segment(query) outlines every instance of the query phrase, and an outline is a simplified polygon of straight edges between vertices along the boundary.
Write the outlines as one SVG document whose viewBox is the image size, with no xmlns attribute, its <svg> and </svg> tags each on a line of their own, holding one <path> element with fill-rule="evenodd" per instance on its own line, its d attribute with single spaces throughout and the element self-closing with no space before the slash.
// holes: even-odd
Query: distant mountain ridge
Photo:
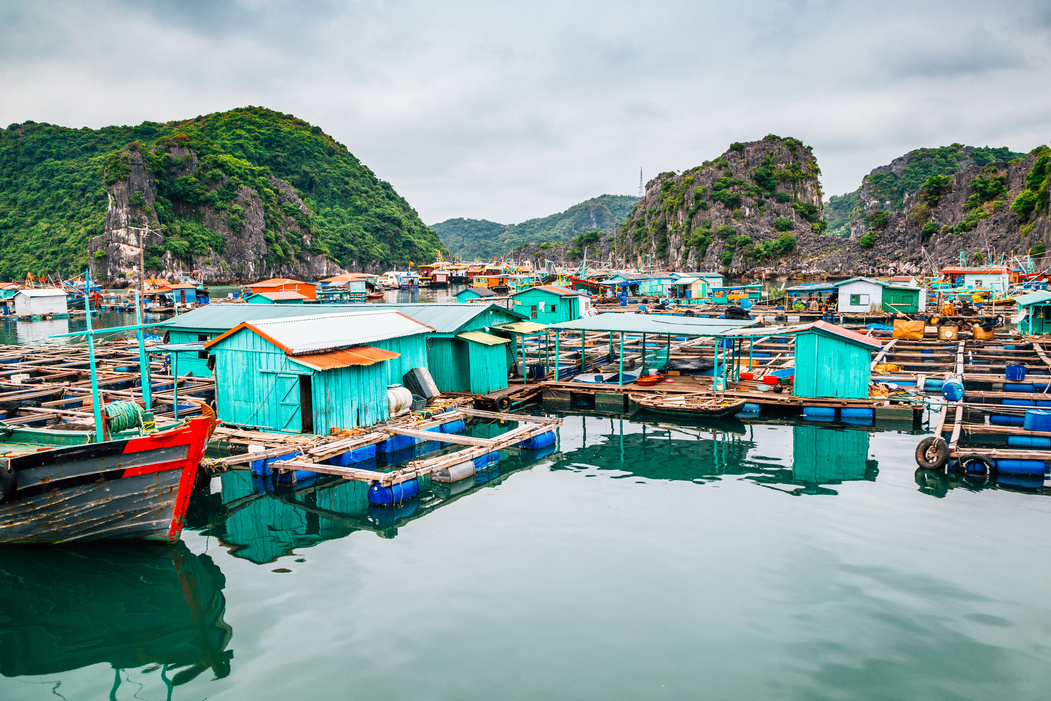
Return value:
<svg viewBox="0 0 1051 701">
<path fill-rule="evenodd" d="M 484 220 L 457 218 L 434 224 L 430 227 L 452 254 L 463 260 L 484 259 L 503 256 L 512 250 L 529 244 L 564 243 L 583 233 L 593 231 L 612 232 L 627 219 L 635 205 L 637 198 L 629 196 L 601 195 L 573 206 L 563 212 L 510 225 Z"/>
</svg>

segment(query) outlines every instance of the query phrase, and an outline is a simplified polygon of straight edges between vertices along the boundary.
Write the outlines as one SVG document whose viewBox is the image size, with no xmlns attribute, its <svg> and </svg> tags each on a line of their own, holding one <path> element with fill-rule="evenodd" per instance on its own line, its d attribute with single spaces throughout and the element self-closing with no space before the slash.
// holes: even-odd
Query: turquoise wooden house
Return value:
<svg viewBox="0 0 1051 701">
<path fill-rule="evenodd" d="M 370 426 L 388 419 L 387 384 L 400 383 L 405 372 L 414 367 L 426 367 L 426 336 L 432 329 L 398 312 L 360 312 L 244 322 L 204 345 L 215 357 L 217 416 L 227 424 L 283 432 L 329 435 L 330 430 Z"/>
<path fill-rule="evenodd" d="M 496 292 L 486 287 L 476 286 L 472 286 L 464 289 L 457 293 L 456 298 L 457 302 L 471 302 L 475 300 L 493 298 L 498 296 Z"/>
<path fill-rule="evenodd" d="M 294 291 L 278 291 L 276 292 L 262 292 L 249 295 L 245 300 L 247 304 L 304 304 L 307 298 L 303 295 Z"/>
<path fill-rule="evenodd" d="M 513 294 L 513 309 L 525 317 L 542 324 L 549 324 L 576 320 L 582 317 L 588 306 L 587 298 L 582 296 L 579 292 L 555 285 L 542 285 Z"/>
<path fill-rule="evenodd" d="M 1021 314 L 1021 318 L 1018 324 L 1018 329 L 1020 333 L 1033 336 L 1051 333 L 1051 292 L 1045 291 L 1037 291 L 1016 296 L 1015 301 Z"/>
<path fill-rule="evenodd" d="M 824 398 L 867 398 L 869 394 L 871 352 L 882 347 L 880 343 L 870 338 L 823 321 L 819 321 L 792 331 L 796 334 L 794 394 L 801 397 Z"/>
</svg>

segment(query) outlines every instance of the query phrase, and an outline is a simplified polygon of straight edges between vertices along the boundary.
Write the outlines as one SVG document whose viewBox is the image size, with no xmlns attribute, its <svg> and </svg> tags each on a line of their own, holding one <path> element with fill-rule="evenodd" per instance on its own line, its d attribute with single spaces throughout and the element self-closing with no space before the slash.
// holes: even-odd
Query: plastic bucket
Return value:
<svg viewBox="0 0 1051 701">
<path fill-rule="evenodd" d="M 1026 430 L 1035 431 L 1051 431 L 1051 411 L 1040 409 L 1027 409 L 1023 425 Z"/>
<path fill-rule="evenodd" d="M 1026 372 L 1026 368 L 1024 365 L 1016 364 L 1011 364 L 1006 366 L 1005 372 L 1007 380 L 1014 382 L 1022 382 L 1025 378 Z"/>
</svg>

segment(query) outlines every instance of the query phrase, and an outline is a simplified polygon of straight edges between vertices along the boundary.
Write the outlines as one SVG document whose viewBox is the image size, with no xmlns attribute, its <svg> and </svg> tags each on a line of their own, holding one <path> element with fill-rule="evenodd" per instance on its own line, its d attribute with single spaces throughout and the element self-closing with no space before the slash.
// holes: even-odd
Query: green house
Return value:
<svg viewBox="0 0 1051 701">
<path fill-rule="evenodd" d="M 387 384 L 400 383 L 405 372 L 414 367 L 426 367 L 426 335 L 432 329 L 398 312 L 357 312 L 242 323 L 204 345 L 215 357 L 217 416 L 227 424 L 281 432 L 329 434 L 331 430 L 370 426 L 388 419 Z"/>
<path fill-rule="evenodd" d="M 487 287 L 473 286 L 464 289 L 457 293 L 456 298 L 457 302 L 469 302 L 478 299 L 497 297 L 497 293 Z"/>
<path fill-rule="evenodd" d="M 1015 301 L 1021 314 L 1021 319 L 1018 324 L 1018 329 L 1020 333 L 1033 336 L 1051 333 L 1051 292 L 1045 291 L 1037 291 L 1016 296 Z"/>
<path fill-rule="evenodd" d="M 580 319 L 588 309 L 588 299 L 579 292 L 555 285 L 542 285 L 512 294 L 513 309 L 525 317 L 542 324 L 551 324 Z"/>
<path fill-rule="evenodd" d="M 789 332 L 796 334 L 794 394 L 801 397 L 826 398 L 867 398 L 869 393 L 871 352 L 882 346 L 871 338 L 823 321 L 819 321 L 802 327 L 796 327 Z"/>
</svg>

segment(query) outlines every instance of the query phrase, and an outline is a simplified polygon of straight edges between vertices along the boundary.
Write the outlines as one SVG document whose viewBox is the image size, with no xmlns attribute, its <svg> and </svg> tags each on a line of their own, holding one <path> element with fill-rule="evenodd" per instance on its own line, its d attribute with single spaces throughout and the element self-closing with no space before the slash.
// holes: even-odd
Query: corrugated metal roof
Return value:
<svg viewBox="0 0 1051 701">
<path fill-rule="evenodd" d="M 56 297 L 61 296 L 66 298 L 67 294 L 64 290 L 56 288 L 37 288 L 35 289 L 22 289 L 16 294 L 22 294 L 28 297 Z"/>
<path fill-rule="evenodd" d="M 345 349 L 295 356 L 288 356 L 290 360 L 297 363 L 316 370 L 323 370 L 362 365 L 370 365 L 399 357 L 402 354 L 370 346 L 364 345 Z"/>
<path fill-rule="evenodd" d="M 768 327 L 729 332 L 725 335 L 737 337 L 776 336 L 795 334 L 805 331 L 812 330 L 834 336 L 851 343 L 878 349 L 882 347 L 882 343 L 875 339 L 824 321 L 817 321 L 812 323 L 787 327 Z"/>
<path fill-rule="evenodd" d="M 487 287 L 476 286 L 472 286 L 458 292 L 456 297 L 466 292 L 472 292 L 481 297 L 489 297 L 496 296 L 496 293 Z"/>
<path fill-rule="evenodd" d="M 205 347 L 209 348 L 220 343 L 228 337 L 244 328 L 250 329 L 290 355 L 301 355 L 342 348 L 432 331 L 432 328 L 396 311 L 361 311 L 353 313 L 324 314 L 295 318 L 263 320 L 243 323 L 207 343 Z"/>
<path fill-rule="evenodd" d="M 702 279 L 701 278 L 695 277 L 688 277 L 684 278 L 680 278 L 674 281 L 674 285 L 692 284 Z"/>
<path fill-rule="evenodd" d="M 251 296 L 260 296 L 273 301 L 292 300 L 306 300 L 307 297 L 295 291 L 277 291 L 275 292 L 261 292 Z"/>
<path fill-rule="evenodd" d="M 527 321 L 521 321 L 494 326 L 493 328 L 503 331 L 522 334 L 534 334 L 545 331 L 549 328 L 546 325 L 535 322 Z"/>
<path fill-rule="evenodd" d="M 468 331 L 457 334 L 457 338 L 490 346 L 505 344 L 510 342 L 510 339 L 503 338 L 487 333 L 480 331 Z"/>
<path fill-rule="evenodd" d="M 1019 307 L 1030 306 L 1034 304 L 1045 302 L 1051 299 L 1051 292 L 1047 291 L 1037 291 L 1021 295 L 1017 295 L 1013 298 Z"/>
<path fill-rule="evenodd" d="M 515 318 L 525 319 L 527 315 L 490 304 L 441 303 L 437 304 L 383 304 L 264 305 L 213 303 L 173 318 L 162 325 L 161 329 L 194 332 L 207 331 L 222 332 L 233 328 L 242 323 L 273 319 L 284 319 L 308 316 L 378 311 L 399 311 L 434 329 L 437 333 L 457 333 L 464 325 L 492 307 Z"/>
<path fill-rule="evenodd" d="M 549 325 L 550 329 L 578 330 L 598 332 L 664 334 L 676 336 L 719 336 L 731 330 L 746 327 L 759 323 L 754 320 L 743 320 L 685 317 L 669 315 L 614 313 L 601 314 L 591 317 Z"/>
</svg>

